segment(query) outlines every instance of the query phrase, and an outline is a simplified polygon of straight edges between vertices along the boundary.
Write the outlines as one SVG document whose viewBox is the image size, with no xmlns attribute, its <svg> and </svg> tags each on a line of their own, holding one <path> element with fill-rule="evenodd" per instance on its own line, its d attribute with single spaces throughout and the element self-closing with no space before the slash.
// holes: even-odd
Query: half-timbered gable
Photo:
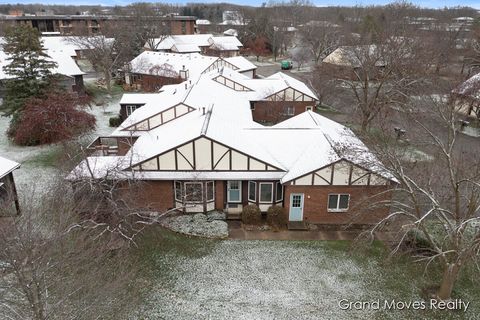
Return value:
<svg viewBox="0 0 480 320">
<path fill-rule="evenodd" d="M 365 169 L 346 160 L 341 160 L 339 161 L 304 175 L 295 179 L 290 182 L 292 185 L 311 186 L 373 186 L 388 185 L 391 181 L 379 175 L 374 173 L 370 170 Z"/>
<path fill-rule="evenodd" d="M 244 85 L 243 85 L 238 82 L 228 78 L 222 75 L 220 75 L 212 79 L 219 83 L 228 87 L 236 91 L 251 91 L 253 90 L 249 88 Z"/>
<path fill-rule="evenodd" d="M 273 165 L 211 139 L 207 137 L 202 136 L 165 152 L 157 156 L 148 159 L 132 167 L 133 170 L 150 171 L 260 171 L 283 171 Z"/>
<path fill-rule="evenodd" d="M 183 103 L 178 104 L 160 112 L 128 127 L 122 130 L 131 131 L 148 131 L 158 127 L 166 123 L 176 119 L 186 114 L 195 110 L 195 109 Z"/>
<path fill-rule="evenodd" d="M 305 101 L 312 102 L 317 100 L 317 99 L 305 93 L 295 89 L 291 87 L 289 87 L 285 89 L 272 94 L 264 98 L 265 100 L 272 101 Z"/>
</svg>

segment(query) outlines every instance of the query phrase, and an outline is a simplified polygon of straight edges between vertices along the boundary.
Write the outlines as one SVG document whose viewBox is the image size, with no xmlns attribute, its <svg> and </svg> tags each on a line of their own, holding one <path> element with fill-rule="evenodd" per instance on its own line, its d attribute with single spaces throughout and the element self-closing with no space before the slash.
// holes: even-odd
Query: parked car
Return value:
<svg viewBox="0 0 480 320">
<path fill-rule="evenodd" d="M 281 69 L 284 70 L 289 70 L 293 68 L 293 62 L 289 60 L 285 60 L 281 61 Z"/>
</svg>

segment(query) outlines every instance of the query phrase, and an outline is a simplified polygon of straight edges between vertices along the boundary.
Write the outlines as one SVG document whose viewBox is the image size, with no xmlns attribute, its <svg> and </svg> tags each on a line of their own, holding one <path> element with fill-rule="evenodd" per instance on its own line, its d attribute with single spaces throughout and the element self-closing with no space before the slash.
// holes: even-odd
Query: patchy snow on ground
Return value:
<svg viewBox="0 0 480 320">
<path fill-rule="evenodd" d="M 185 215 L 168 217 L 161 222 L 162 226 L 176 232 L 184 234 L 212 238 L 224 238 L 228 237 L 228 226 L 224 219 L 224 214 L 214 212 L 206 215 L 200 213 L 192 215 Z"/>
<path fill-rule="evenodd" d="M 338 306 L 338 299 L 369 300 L 379 297 L 369 284 L 372 279 L 365 278 L 362 270 L 344 251 L 333 255 L 321 246 L 289 241 L 228 241 L 218 241 L 209 254 L 194 258 L 170 253 L 160 259 L 169 262 L 161 267 L 168 273 L 173 273 L 168 281 L 155 286 L 144 305 L 131 316 L 136 319 L 351 319 L 352 311 L 341 311 Z M 373 311 L 362 311 L 362 318 L 372 318 Z"/>
</svg>

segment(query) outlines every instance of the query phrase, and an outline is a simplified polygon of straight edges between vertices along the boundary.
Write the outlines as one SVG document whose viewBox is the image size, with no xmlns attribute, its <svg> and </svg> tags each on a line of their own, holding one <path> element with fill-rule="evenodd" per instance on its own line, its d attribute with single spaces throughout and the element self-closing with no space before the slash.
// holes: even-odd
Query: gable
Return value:
<svg viewBox="0 0 480 320">
<path fill-rule="evenodd" d="M 355 186 L 372 186 L 387 185 L 389 184 L 389 180 L 361 167 L 344 160 L 339 161 L 295 179 L 291 181 L 292 185 L 305 185 L 326 186 L 330 185 Z"/>
<path fill-rule="evenodd" d="M 237 70 L 240 69 L 236 66 L 228 62 L 221 58 L 219 58 L 213 62 L 209 67 L 205 69 L 202 73 L 206 73 L 211 71 L 221 69 L 219 68 L 225 67 L 229 68 L 233 70 Z"/>
<path fill-rule="evenodd" d="M 318 100 L 302 92 L 292 88 L 293 87 L 289 87 L 285 89 L 270 95 L 264 98 L 265 100 L 274 101 L 314 101 Z"/>
<path fill-rule="evenodd" d="M 134 124 L 122 130 L 125 131 L 147 131 L 151 130 L 168 122 L 178 118 L 186 114 L 195 110 L 195 109 L 185 104 L 181 103 L 162 111 L 154 115 L 149 117 L 146 119 Z"/>
<path fill-rule="evenodd" d="M 239 83 L 220 75 L 220 76 L 215 77 L 213 80 L 236 91 L 252 91 L 251 89 Z"/>
<path fill-rule="evenodd" d="M 234 149 L 208 138 L 202 136 L 144 161 L 132 167 L 133 170 L 152 171 L 283 171 L 276 167 L 256 158 Z"/>
</svg>

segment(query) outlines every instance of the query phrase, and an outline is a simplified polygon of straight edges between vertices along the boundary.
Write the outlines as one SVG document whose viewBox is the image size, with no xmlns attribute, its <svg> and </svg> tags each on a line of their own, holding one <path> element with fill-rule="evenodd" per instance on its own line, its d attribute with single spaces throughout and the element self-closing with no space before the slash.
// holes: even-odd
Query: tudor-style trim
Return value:
<svg viewBox="0 0 480 320">
<path fill-rule="evenodd" d="M 250 88 L 246 86 L 223 75 L 219 75 L 215 77 L 214 76 L 213 80 L 220 84 L 235 91 L 243 92 L 248 91 L 255 91 Z M 233 89 L 226 84 L 226 79 L 227 80 L 231 81 L 234 85 Z M 249 89 L 247 90 L 237 90 L 235 87 L 235 85 L 239 85 L 240 86 L 244 89 Z M 221 78 L 225 81 L 222 82 L 218 81 L 219 78 Z"/>
<path fill-rule="evenodd" d="M 195 110 L 196 109 L 182 102 L 181 102 L 174 105 L 151 116 L 122 129 L 122 131 L 149 131 L 160 126 L 177 119 Z M 169 111 L 169 110 L 173 109 L 174 114 L 173 118 L 167 121 L 164 121 L 163 117 L 164 113 Z M 188 111 L 185 113 L 179 116 L 176 115 L 177 111 L 176 108 L 181 105 L 187 107 Z M 160 116 L 160 124 L 154 127 L 150 127 L 150 120 L 155 117 L 158 117 L 156 116 Z M 143 129 L 137 129 L 137 125 L 146 121 L 147 123 L 147 130 Z"/>
<path fill-rule="evenodd" d="M 210 170 L 200 170 L 196 169 L 196 163 L 192 171 L 197 171 L 201 172 L 208 171 L 237 171 L 241 172 L 246 170 L 232 170 L 232 150 L 242 155 L 255 160 L 265 165 L 265 170 L 247 170 L 249 171 L 261 172 L 268 171 L 280 171 L 282 172 L 285 171 L 263 160 L 257 158 L 246 153 L 217 141 L 217 140 L 201 135 L 185 142 L 185 143 L 176 146 L 165 151 L 161 153 L 146 159 L 131 166 L 122 171 L 127 171 L 139 166 L 141 171 L 172 171 L 171 169 L 165 170 L 160 170 L 160 166 L 158 166 L 158 170 L 142 170 L 142 164 L 151 160 L 157 158 L 157 164 L 160 156 L 164 155 L 174 150 L 175 158 L 177 149 L 190 143 L 192 143 L 194 147 L 196 141 L 202 138 L 209 140 L 222 146 L 228 149 L 217 162 L 215 165 L 211 163 L 212 166 Z M 229 152 L 229 170 L 216 170 L 214 169 L 222 159 Z M 196 153 L 194 149 L 193 158 L 195 162 Z M 175 168 L 178 170 L 178 166 L 176 162 Z M 274 170 L 268 170 L 269 167 L 274 168 Z"/>
<path fill-rule="evenodd" d="M 318 99 L 311 96 L 301 91 L 290 86 L 289 86 L 286 88 L 282 89 L 267 96 L 262 99 L 267 100 L 273 96 L 277 96 L 279 93 L 284 92 L 288 89 L 290 88 L 291 89 L 294 91 L 293 100 L 292 102 L 303 102 L 305 101 L 304 96 L 307 96 L 313 100 L 311 101 L 318 101 Z M 296 100 L 295 97 L 295 92 L 298 92 L 302 94 L 303 95 L 302 100 Z M 275 101 L 286 101 L 285 98 L 285 94 L 283 100 L 272 100 Z"/>
</svg>

